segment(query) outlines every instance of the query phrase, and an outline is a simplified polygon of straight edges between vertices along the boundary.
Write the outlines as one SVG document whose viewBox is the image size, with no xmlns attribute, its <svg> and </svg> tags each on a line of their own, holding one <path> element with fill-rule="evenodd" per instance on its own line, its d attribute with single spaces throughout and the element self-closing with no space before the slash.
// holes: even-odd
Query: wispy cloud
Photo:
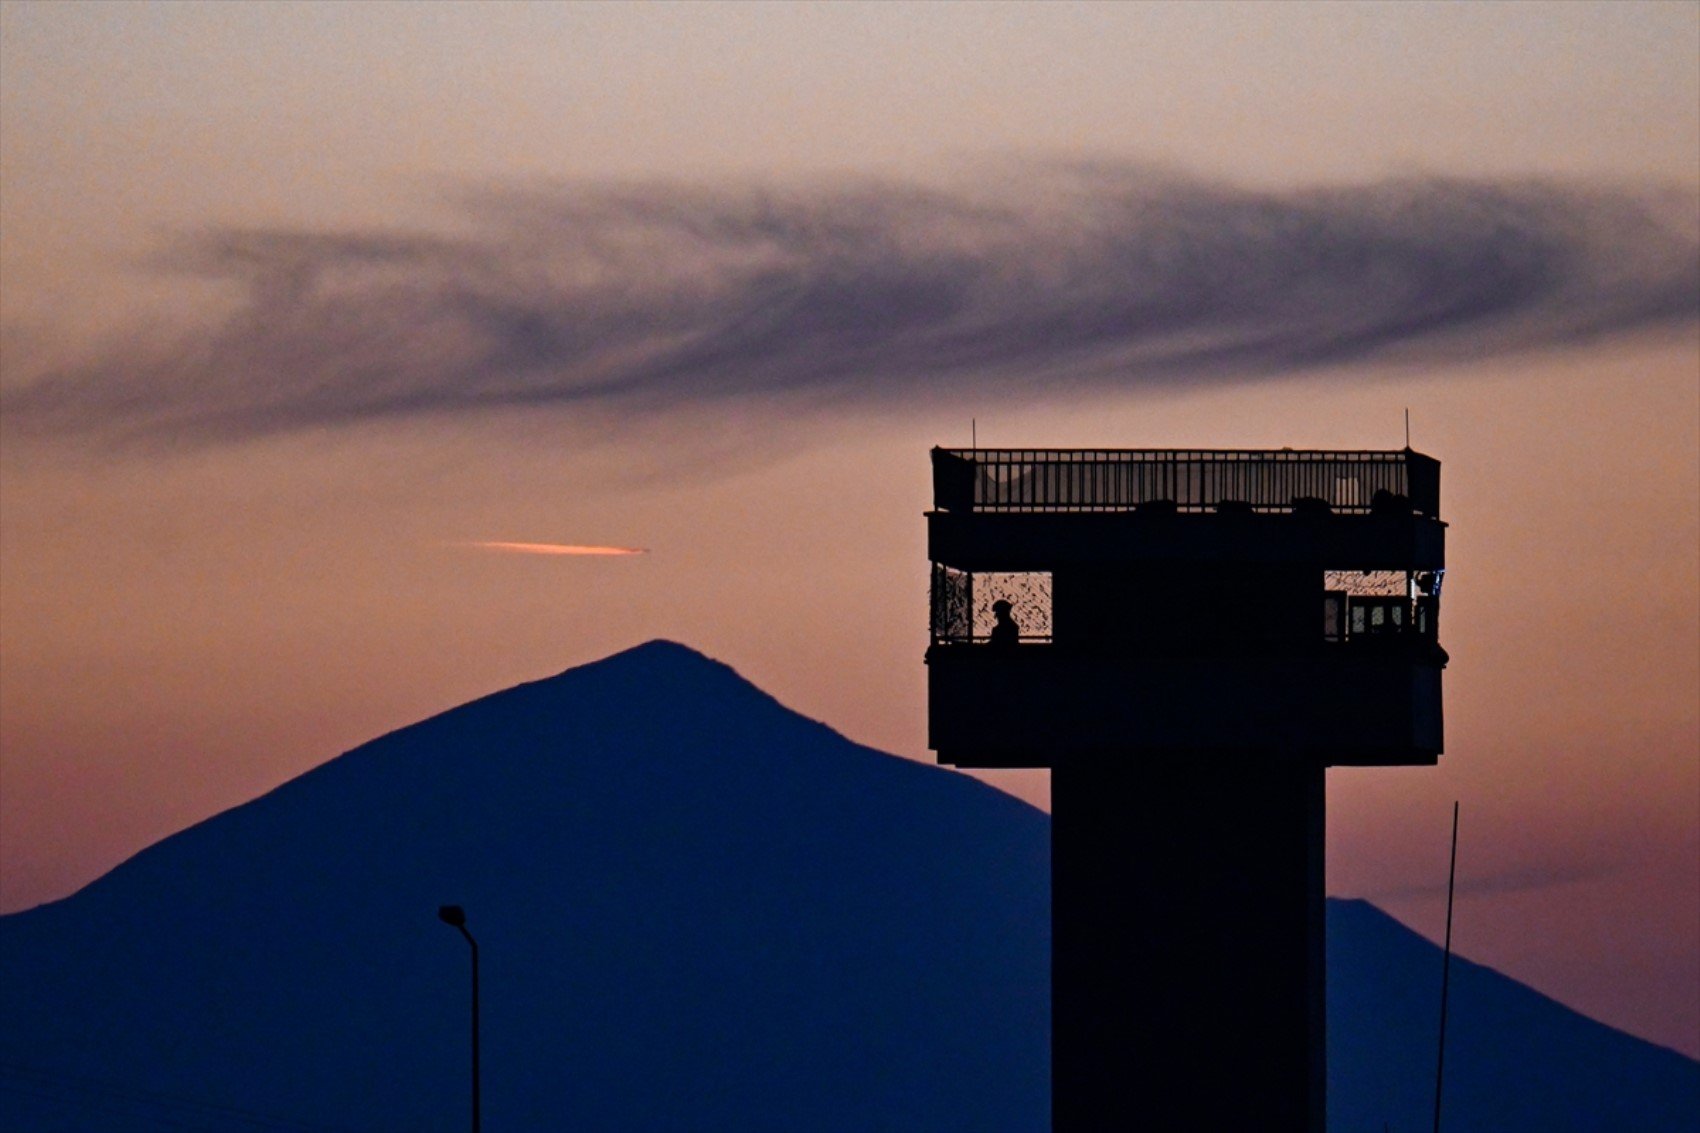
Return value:
<svg viewBox="0 0 1700 1133">
<path fill-rule="evenodd" d="M 214 229 L 184 239 L 161 255 L 162 268 L 238 287 L 240 307 L 217 323 L 133 336 L 118 350 L 51 370 L 8 395 L 7 423 L 35 433 L 117 428 L 159 438 L 226 438 L 411 416 L 544 408 L 613 417 L 714 400 L 798 395 L 889 404 L 923 391 L 1044 388 L 1046 382 L 1097 389 L 1261 376 L 1390 358 L 1435 363 L 1694 322 L 1700 313 L 1700 240 L 1688 191 L 1631 191 L 1546 182 L 1411 180 L 1296 191 L 1257 191 L 1118 165 L 1005 165 L 997 188 L 950 189 L 878 182 L 780 189 L 648 185 L 483 192 L 462 201 L 463 222 L 441 232 Z"/>
<path fill-rule="evenodd" d="M 1624 862 L 1596 856 L 1588 859 L 1571 862 L 1549 862 L 1510 868 L 1458 879 L 1456 892 L 1467 897 L 1482 897 L 1563 887 L 1596 880 L 1619 873 L 1626 867 Z M 1363 897 L 1375 902 L 1444 899 L 1448 890 L 1444 880 L 1418 885 L 1401 886 L 1366 892 Z"/>
<path fill-rule="evenodd" d="M 545 543 L 490 541 L 471 541 L 452 545 L 478 550 L 514 554 L 553 556 L 627 556 L 648 554 L 648 549 L 613 546 L 579 545 Z"/>
</svg>

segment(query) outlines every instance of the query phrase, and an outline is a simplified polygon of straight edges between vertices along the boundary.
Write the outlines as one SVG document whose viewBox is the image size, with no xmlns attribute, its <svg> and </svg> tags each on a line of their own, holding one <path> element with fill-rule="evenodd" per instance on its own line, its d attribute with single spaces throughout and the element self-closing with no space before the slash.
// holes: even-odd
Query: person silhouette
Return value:
<svg viewBox="0 0 1700 1133">
<path fill-rule="evenodd" d="M 990 635 L 989 645 L 999 648 L 1007 648 L 1017 646 L 1019 639 L 1019 625 L 1011 616 L 1012 605 L 1009 601 L 1000 599 L 993 603 L 992 608 L 996 621 Z"/>
</svg>

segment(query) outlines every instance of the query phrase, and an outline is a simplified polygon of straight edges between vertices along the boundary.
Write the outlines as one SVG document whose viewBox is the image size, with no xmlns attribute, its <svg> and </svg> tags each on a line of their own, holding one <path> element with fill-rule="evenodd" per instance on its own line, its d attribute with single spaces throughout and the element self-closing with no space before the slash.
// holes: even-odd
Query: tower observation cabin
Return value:
<svg viewBox="0 0 1700 1133">
<path fill-rule="evenodd" d="M 1442 752 L 1440 601 L 1446 570 L 1437 460 L 1413 451 L 933 449 L 934 508 L 927 514 L 931 583 L 928 739 L 940 762 L 966 768 L 1051 768 L 1053 797 L 1053 1084 L 1056 1131 L 1131 1128 L 1322 1131 L 1325 1112 L 1323 902 L 1324 770 L 1331 766 L 1433 766 Z"/>
</svg>

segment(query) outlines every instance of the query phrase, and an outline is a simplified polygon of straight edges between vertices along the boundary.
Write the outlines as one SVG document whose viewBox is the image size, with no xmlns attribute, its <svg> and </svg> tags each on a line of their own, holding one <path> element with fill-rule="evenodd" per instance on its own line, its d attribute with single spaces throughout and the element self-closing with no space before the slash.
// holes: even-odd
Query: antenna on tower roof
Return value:
<svg viewBox="0 0 1700 1133">
<path fill-rule="evenodd" d="M 971 447 L 977 449 L 977 419 L 971 417 Z"/>
<path fill-rule="evenodd" d="M 1411 446 L 1410 427 L 1410 412 L 1407 406 L 1404 411 L 1405 425 L 1405 446 L 1406 450 L 1410 450 Z"/>
</svg>

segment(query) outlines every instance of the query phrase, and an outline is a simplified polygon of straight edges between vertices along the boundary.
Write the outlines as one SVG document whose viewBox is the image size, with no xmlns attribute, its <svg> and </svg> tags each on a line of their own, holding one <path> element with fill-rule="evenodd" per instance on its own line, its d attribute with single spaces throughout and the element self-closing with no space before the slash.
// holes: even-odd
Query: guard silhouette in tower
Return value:
<svg viewBox="0 0 1700 1133">
<path fill-rule="evenodd" d="M 973 768 L 1050 767 L 1053 787 L 1053 1102 L 1056 1133 L 1128 1129 L 1323 1133 L 1325 1119 L 1324 770 L 1331 766 L 1434 765 L 1442 749 L 1441 672 L 1447 660 L 1436 635 L 1445 559 L 1437 460 L 1412 452 L 935 449 L 928 539 L 932 570 L 932 635 L 928 658 L 930 744 L 941 763 Z"/>
</svg>

